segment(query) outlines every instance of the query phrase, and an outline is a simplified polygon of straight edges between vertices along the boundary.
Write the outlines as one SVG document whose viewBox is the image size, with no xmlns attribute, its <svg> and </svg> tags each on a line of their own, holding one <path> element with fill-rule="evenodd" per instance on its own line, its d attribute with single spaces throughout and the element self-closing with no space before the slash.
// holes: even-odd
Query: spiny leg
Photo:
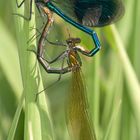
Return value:
<svg viewBox="0 0 140 140">
<path fill-rule="evenodd" d="M 34 29 L 36 30 L 37 33 L 34 34 L 33 36 L 29 38 L 29 40 L 27 41 L 27 44 L 33 41 L 39 37 L 40 37 L 41 34 L 41 32 L 39 31 L 39 29 L 42 29 L 44 27 L 42 26 L 38 29 L 34 27 L 30 27 L 30 30 L 33 30 Z M 39 33 L 37 34 L 37 33 Z"/>
<path fill-rule="evenodd" d="M 47 61 L 45 62 L 43 55 L 44 51 L 44 45 L 45 39 L 48 33 L 49 29 L 51 26 L 53 22 L 53 14 L 48 8 L 42 7 L 38 2 L 37 8 L 38 6 L 40 10 L 41 7 L 42 9 L 46 15 L 47 15 L 48 19 L 44 27 L 40 38 L 39 41 L 37 49 L 37 58 L 41 65 L 43 66 L 46 71 L 48 71 L 49 65 Z"/>
<path fill-rule="evenodd" d="M 17 13 L 13 13 L 13 15 L 15 15 L 19 16 L 28 21 L 30 21 L 32 16 L 32 6 L 33 0 L 30 0 L 29 14 L 29 17 L 27 17 L 23 15 Z M 23 4 L 25 1 L 26 0 L 23 0 L 19 5 L 17 1 L 18 0 L 16 0 L 16 4 L 19 9 Z"/>
<path fill-rule="evenodd" d="M 67 52 L 65 51 L 63 52 L 57 56 L 57 57 L 50 61 L 49 61 L 43 57 L 41 55 L 40 57 L 45 61 L 46 61 L 47 64 L 48 62 L 48 66 L 51 64 L 56 62 L 62 59 L 67 56 Z M 35 50 L 29 50 L 29 49 L 26 51 L 31 51 L 32 52 L 37 56 L 38 55 Z M 54 67 L 53 69 L 55 69 Z"/>
<path fill-rule="evenodd" d="M 18 5 L 18 0 L 16 0 L 16 4 L 19 9 L 23 4 L 25 1 L 26 0 L 24 0 L 19 4 Z"/>
<path fill-rule="evenodd" d="M 72 70 L 68 67 L 66 67 L 62 69 L 60 68 L 51 68 L 48 62 L 44 59 L 43 55 L 44 51 L 44 45 L 45 39 L 48 33 L 49 29 L 51 26 L 53 22 L 52 15 L 53 17 L 53 13 L 46 7 L 44 7 L 38 3 L 38 7 L 39 5 L 47 16 L 48 16 L 48 20 L 46 24 L 45 25 L 40 38 L 39 41 L 37 49 L 37 58 L 40 63 L 44 69 L 45 69 L 47 73 L 54 73 L 58 74 L 63 73 L 61 74 L 69 72 Z"/>
<path fill-rule="evenodd" d="M 50 88 L 55 85 L 61 80 L 62 74 L 63 73 L 60 73 L 58 79 L 54 82 L 42 90 L 36 94 L 35 102 L 36 100 L 37 102 L 37 99 L 38 95 L 42 93 L 44 91 Z M 64 66 L 65 56 L 62 61 L 61 69 L 63 69 Z"/>
<path fill-rule="evenodd" d="M 64 46 L 67 47 L 67 45 L 65 43 L 61 42 L 58 41 L 58 40 L 55 42 L 48 40 L 47 36 L 46 35 L 45 39 L 48 43 L 54 46 L 58 46 L 56 47 L 60 46 Z M 31 28 L 31 29 L 35 29 L 38 33 L 39 34 L 35 34 L 28 40 L 27 44 L 28 43 L 39 37 L 41 35 L 41 31 L 40 33 L 39 29 L 35 28 Z"/>
</svg>

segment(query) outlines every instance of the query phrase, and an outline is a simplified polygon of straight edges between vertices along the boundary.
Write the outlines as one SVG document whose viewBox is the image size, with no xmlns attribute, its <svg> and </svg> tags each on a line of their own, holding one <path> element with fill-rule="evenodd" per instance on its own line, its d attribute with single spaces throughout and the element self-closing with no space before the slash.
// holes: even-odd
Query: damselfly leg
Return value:
<svg viewBox="0 0 140 140">
<path fill-rule="evenodd" d="M 17 13 L 13 13 L 13 15 L 15 15 L 19 16 L 28 21 L 30 21 L 32 16 L 32 8 L 33 0 L 30 0 L 29 9 L 29 17 L 27 17 L 23 15 Z M 16 4 L 19 9 L 25 2 L 25 0 L 24 0 L 19 4 L 18 5 L 18 1 L 16 0 Z"/>
<path fill-rule="evenodd" d="M 16 4 L 19 9 L 23 4 L 25 1 L 26 0 L 21 1 L 19 5 L 18 0 L 16 0 Z"/>
</svg>

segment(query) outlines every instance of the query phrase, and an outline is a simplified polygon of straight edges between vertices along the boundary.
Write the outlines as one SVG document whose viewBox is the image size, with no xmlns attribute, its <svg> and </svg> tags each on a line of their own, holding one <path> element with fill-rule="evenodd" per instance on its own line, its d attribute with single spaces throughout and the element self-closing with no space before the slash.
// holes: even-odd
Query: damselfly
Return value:
<svg viewBox="0 0 140 140">
<path fill-rule="evenodd" d="M 65 51 L 63 52 L 57 57 L 53 60 L 50 62 L 53 63 L 59 60 L 62 60 L 62 64 L 60 68 L 58 69 L 54 68 L 46 69 L 46 67 L 44 68 L 48 71 L 46 72 L 55 73 L 59 73 L 60 75 L 71 71 L 72 73 L 71 87 L 66 103 L 66 108 L 67 124 L 70 136 L 72 140 L 96 140 L 95 132 L 94 131 L 93 126 L 88 109 L 88 104 L 87 100 L 86 89 L 84 81 L 82 75 L 81 68 L 82 62 L 78 53 L 79 52 L 83 54 L 85 54 L 89 51 L 86 51 L 83 47 L 79 46 L 79 44 L 81 41 L 81 39 L 79 38 L 74 38 L 70 37 L 66 40 L 66 44 L 63 44 L 63 46 L 67 47 Z M 67 63 L 67 65 L 64 69 L 64 61 L 68 62 Z M 58 45 L 57 44 L 50 42 L 48 42 L 54 45 Z M 50 67 L 48 62 L 48 68 Z"/>
</svg>

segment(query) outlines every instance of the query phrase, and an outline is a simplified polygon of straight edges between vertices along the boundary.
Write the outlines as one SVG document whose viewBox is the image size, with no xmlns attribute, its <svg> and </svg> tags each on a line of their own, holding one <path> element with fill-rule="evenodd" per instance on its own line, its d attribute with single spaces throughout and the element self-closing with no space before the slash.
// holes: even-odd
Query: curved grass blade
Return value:
<svg viewBox="0 0 140 140">
<path fill-rule="evenodd" d="M 105 28 L 105 30 L 104 31 L 109 34 L 109 36 L 111 37 L 107 38 L 107 40 L 111 46 L 115 46 L 114 47 L 117 52 L 118 56 L 121 61 L 120 61 L 122 65 L 124 73 L 128 87 L 129 95 L 132 105 L 132 106 L 134 113 L 135 117 L 138 127 L 138 131 L 140 131 L 140 108 L 139 104 L 140 98 L 140 88 L 139 81 L 134 70 L 129 58 L 124 48 L 124 47 L 123 43 L 115 26 L 113 24 L 112 26 Z"/>
<path fill-rule="evenodd" d="M 52 125 L 51 118 L 49 113 L 49 109 L 48 100 L 46 103 L 45 93 L 43 93 L 39 96 L 38 101 L 39 102 L 35 102 L 36 95 L 40 90 L 44 89 L 42 81 L 40 72 L 38 68 L 36 56 L 31 52 L 27 51 L 29 48 L 28 44 L 27 46 L 27 41 L 31 38 L 29 37 L 35 34 L 35 30 L 29 31 L 30 27 L 34 27 L 34 29 L 36 24 L 35 22 L 35 18 L 33 15 L 30 24 L 26 21 L 23 22 L 23 19 L 19 17 L 14 17 L 16 18 L 15 23 L 16 21 L 16 30 L 18 45 L 18 49 L 20 64 L 22 78 L 23 84 L 23 93 L 25 97 L 25 113 L 24 128 L 24 132 L 21 132 L 24 134 L 24 138 L 25 140 L 29 139 L 40 140 L 50 140 L 54 139 L 53 136 Z M 35 39 L 29 47 L 36 46 L 36 44 Z M 26 7 L 28 10 L 28 3 L 26 3 Z"/>
</svg>

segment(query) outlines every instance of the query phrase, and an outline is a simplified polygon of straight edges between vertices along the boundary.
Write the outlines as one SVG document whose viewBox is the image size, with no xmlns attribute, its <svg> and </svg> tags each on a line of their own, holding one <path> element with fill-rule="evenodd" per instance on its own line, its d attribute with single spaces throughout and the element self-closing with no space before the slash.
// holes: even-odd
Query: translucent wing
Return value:
<svg viewBox="0 0 140 140">
<path fill-rule="evenodd" d="M 124 7 L 121 1 L 119 0 L 61 0 L 61 2 L 59 2 L 56 0 L 54 2 L 59 9 L 69 17 L 74 20 L 77 21 L 82 24 L 87 26 L 94 27 L 98 27 L 108 25 L 115 22 L 121 18 L 124 13 Z"/>
<path fill-rule="evenodd" d="M 59 0 L 61 1 L 57 0 L 53 0 L 53 2 L 52 3 L 58 8 L 66 15 L 70 18 L 74 20 L 75 21 L 77 21 L 77 16 L 76 16 L 74 8 L 75 8 L 74 2 L 71 0 Z"/>
<path fill-rule="evenodd" d="M 86 95 L 86 90 L 84 86 L 83 80 L 81 76 L 80 68 L 78 68 L 73 72 L 72 73 L 72 82 L 71 89 L 67 103 L 67 114 L 68 126 L 71 137 L 72 135 L 72 140 L 96 140 L 94 132 L 88 111 L 88 107 Z"/>
</svg>

